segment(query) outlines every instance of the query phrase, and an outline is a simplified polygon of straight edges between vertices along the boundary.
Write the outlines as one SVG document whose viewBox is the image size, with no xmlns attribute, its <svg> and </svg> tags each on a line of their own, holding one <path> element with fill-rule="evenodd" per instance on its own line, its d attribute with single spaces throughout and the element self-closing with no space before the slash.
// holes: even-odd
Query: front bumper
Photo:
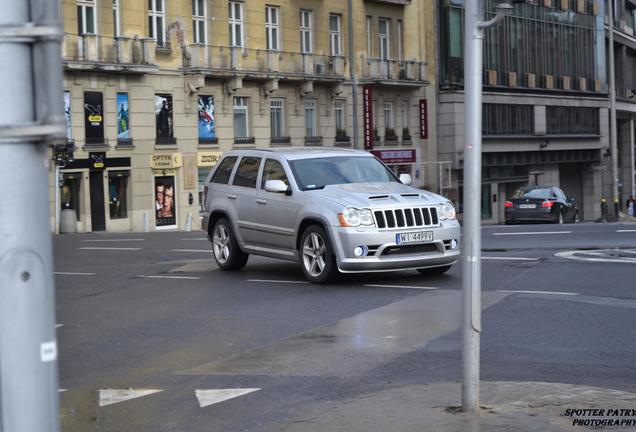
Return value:
<svg viewBox="0 0 636 432">
<path fill-rule="evenodd" d="M 342 273 L 403 270 L 443 266 L 455 263 L 460 255 L 460 227 L 458 221 L 444 221 L 437 227 L 407 228 L 384 230 L 379 230 L 375 227 L 367 227 L 347 228 L 336 226 L 329 227 L 336 251 L 338 268 Z M 396 234 L 409 232 L 433 230 L 433 242 L 403 245 L 396 244 Z M 356 257 L 353 251 L 357 246 L 362 246 L 368 249 L 368 255 L 361 257 Z M 452 240 L 457 241 L 456 249 L 451 249 Z"/>
</svg>

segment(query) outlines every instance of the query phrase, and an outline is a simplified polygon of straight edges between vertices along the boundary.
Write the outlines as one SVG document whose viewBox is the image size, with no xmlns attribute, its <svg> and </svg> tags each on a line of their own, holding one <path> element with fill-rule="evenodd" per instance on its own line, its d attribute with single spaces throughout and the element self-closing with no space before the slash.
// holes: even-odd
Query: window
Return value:
<svg viewBox="0 0 636 432">
<path fill-rule="evenodd" d="M 235 97 L 234 100 L 233 112 L 234 124 L 234 138 L 245 138 L 249 136 L 248 111 L 248 98 L 244 97 Z"/>
<path fill-rule="evenodd" d="M 335 121 L 336 131 L 336 136 L 340 132 L 341 135 L 345 135 L 346 126 L 345 123 L 345 100 L 336 100 L 334 106 Z"/>
<path fill-rule="evenodd" d="M 280 30 L 279 15 L 279 7 L 271 6 L 266 6 L 266 45 L 268 50 L 280 50 L 280 43 L 279 36 Z"/>
<path fill-rule="evenodd" d="M 193 42 L 200 44 L 207 44 L 207 21 L 206 17 L 207 13 L 205 0 L 192 0 L 193 29 Z"/>
<path fill-rule="evenodd" d="M 397 31 L 398 57 L 398 61 L 402 62 L 404 60 L 403 45 L 403 23 L 400 19 L 397 22 Z"/>
<path fill-rule="evenodd" d="M 530 135 L 534 133 L 534 106 L 530 105 L 490 104 L 484 104 L 482 112 L 482 125 L 483 135 Z"/>
<path fill-rule="evenodd" d="M 149 37 L 155 39 L 159 47 L 165 47 L 165 5 L 164 0 L 148 0 L 149 10 Z"/>
<path fill-rule="evenodd" d="M 119 0 L 112 0 L 113 22 L 113 35 L 116 37 L 120 36 L 121 32 L 120 26 L 119 5 Z"/>
<path fill-rule="evenodd" d="M 231 175 L 234 166 L 236 161 L 237 157 L 233 156 L 232 157 L 228 157 L 222 160 L 218 168 L 211 179 L 211 183 L 227 184 Z"/>
<path fill-rule="evenodd" d="M 270 99 L 270 117 L 271 137 L 282 137 L 284 134 L 284 99 Z"/>
<path fill-rule="evenodd" d="M 95 0 L 78 0 L 77 3 L 78 35 L 88 34 L 96 34 L 96 9 Z"/>
<path fill-rule="evenodd" d="M 385 19 L 380 19 L 378 28 L 379 40 L 379 52 L 381 60 L 389 60 L 389 20 Z"/>
<path fill-rule="evenodd" d="M 406 101 L 402 101 L 400 109 L 400 125 L 402 129 L 408 128 L 409 127 L 408 122 L 408 102 Z"/>
<path fill-rule="evenodd" d="M 289 187 L 289 182 L 285 172 L 280 162 L 271 159 L 267 159 L 264 166 L 261 185 L 261 188 L 264 190 L 265 182 L 269 180 L 280 180 L 284 182 Z"/>
<path fill-rule="evenodd" d="M 232 47 L 244 47 L 243 20 L 244 20 L 243 13 L 243 3 L 241 2 L 229 1 L 229 21 L 230 43 Z"/>
<path fill-rule="evenodd" d="M 313 33 L 312 29 L 313 21 L 313 15 L 312 11 L 302 10 L 300 12 L 300 27 L 301 49 L 301 53 L 305 54 L 308 53 L 313 53 Z"/>
<path fill-rule="evenodd" d="M 547 128 L 548 135 L 600 135 L 599 110 L 593 107 L 576 107 L 554 106 L 546 106 Z"/>
<path fill-rule="evenodd" d="M 373 57 L 372 54 L 372 50 L 373 46 L 372 45 L 372 17 L 368 16 L 366 18 L 367 46 L 367 57 Z"/>
<path fill-rule="evenodd" d="M 305 101 L 305 132 L 306 137 L 312 137 L 316 136 L 316 101 Z"/>
<path fill-rule="evenodd" d="M 243 157 L 241 160 L 233 180 L 233 185 L 238 186 L 252 188 L 256 188 L 257 177 L 261 162 L 261 158 L 251 157 Z"/>
<path fill-rule="evenodd" d="M 384 111 L 385 129 L 394 129 L 393 107 L 393 103 L 385 103 L 384 106 Z"/>
<path fill-rule="evenodd" d="M 127 204 L 129 171 L 112 171 L 108 173 L 109 197 L 109 203 L 110 219 L 120 219 L 127 218 Z"/>
<path fill-rule="evenodd" d="M 342 55 L 341 38 L 341 15 L 331 14 L 329 16 L 329 34 L 330 52 L 332 56 L 338 56 Z"/>
</svg>

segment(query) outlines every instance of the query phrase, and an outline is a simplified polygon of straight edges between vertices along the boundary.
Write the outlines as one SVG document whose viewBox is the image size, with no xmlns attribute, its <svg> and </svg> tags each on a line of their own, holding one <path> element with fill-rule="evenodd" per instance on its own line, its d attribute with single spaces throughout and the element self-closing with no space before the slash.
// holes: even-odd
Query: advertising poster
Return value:
<svg viewBox="0 0 636 432">
<path fill-rule="evenodd" d="M 216 139 L 214 106 L 214 100 L 213 96 L 198 95 L 198 115 L 199 139 L 203 141 Z"/>
<path fill-rule="evenodd" d="M 156 226 L 158 227 L 175 226 L 176 224 L 175 177 L 174 176 L 156 176 L 154 184 L 155 196 Z"/>
<path fill-rule="evenodd" d="M 70 96 L 70 92 L 65 90 L 64 95 L 64 116 L 66 128 L 66 133 L 68 141 L 72 140 L 71 117 Z"/>
<path fill-rule="evenodd" d="M 84 92 L 84 112 L 85 132 L 86 144 L 104 144 L 104 133 L 103 106 L 103 94 L 100 92 Z"/>
<path fill-rule="evenodd" d="M 171 138 L 174 136 L 173 125 L 173 112 L 172 95 L 168 94 L 155 94 L 156 132 L 158 138 Z"/>
<path fill-rule="evenodd" d="M 118 139 L 130 139 L 129 128 L 129 114 L 128 93 L 117 93 L 117 135 Z"/>
</svg>

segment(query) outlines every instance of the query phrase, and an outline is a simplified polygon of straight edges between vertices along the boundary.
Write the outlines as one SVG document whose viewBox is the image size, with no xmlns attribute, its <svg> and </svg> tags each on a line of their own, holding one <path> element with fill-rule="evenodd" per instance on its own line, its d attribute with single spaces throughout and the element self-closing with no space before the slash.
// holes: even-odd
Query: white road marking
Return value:
<svg viewBox="0 0 636 432">
<path fill-rule="evenodd" d="M 60 393 L 68 391 L 67 389 L 58 389 L 59 394 Z"/>
<path fill-rule="evenodd" d="M 174 252 L 191 252 L 208 253 L 212 253 L 214 252 L 210 249 L 203 250 L 193 249 L 172 249 L 169 251 Z"/>
<path fill-rule="evenodd" d="M 206 237 L 202 237 L 198 238 L 183 238 L 179 240 L 186 241 L 201 241 L 208 240 L 208 238 Z"/>
<path fill-rule="evenodd" d="M 56 323 L 55 328 L 60 328 L 64 326 L 63 324 L 57 324 Z"/>
<path fill-rule="evenodd" d="M 615 231 L 619 233 L 636 232 L 636 230 L 630 229 L 623 229 L 619 230 L 617 230 Z"/>
<path fill-rule="evenodd" d="M 86 276 L 91 276 L 97 274 L 95 273 L 76 272 L 54 272 L 54 275 L 67 275 Z"/>
<path fill-rule="evenodd" d="M 518 232 L 502 233 L 504 232 L 498 233 L 493 233 L 491 234 L 495 236 L 514 235 L 543 235 L 564 234 L 570 234 L 573 232 L 571 231 L 550 231 L 546 232 Z"/>
<path fill-rule="evenodd" d="M 612 252 L 611 248 L 602 250 L 575 250 L 558 252 L 555 255 L 559 257 L 573 260 L 593 262 L 620 263 L 636 264 L 636 258 L 628 257 L 621 257 L 613 258 L 607 256 L 607 252 Z M 624 250 L 624 252 L 632 253 L 636 253 L 636 249 L 634 250 Z"/>
<path fill-rule="evenodd" d="M 177 276 L 157 275 L 138 275 L 137 278 L 161 279 L 178 279 L 195 280 L 199 280 L 200 278 L 201 277 L 187 276 Z"/>
<path fill-rule="evenodd" d="M 201 408 L 228 400 L 260 390 L 260 388 L 248 388 L 244 389 L 221 389 L 195 390 L 195 394 Z"/>
<path fill-rule="evenodd" d="M 144 396 L 145 396 L 163 391 L 162 389 L 99 389 L 99 406 L 102 407 Z"/>
<path fill-rule="evenodd" d="M 80 250 L 107 250 L 134 251 L 142 249 L 140 248 L 117 247 L 81 247 Z"/>
<path fill-rule="evenodd" d="M 482 257 L 482 260 L 506 260 L 527 261 L 539 261 L 539 259 L 537 258 L 517 257 Z"/>
<path fill-rule="evenodd" d="M 134 239 L 92 239 L 82 240 L 85 242 L 117 242 L 136 241 L 144 241 L 147 239 L 136 239 L 132 238 Z"/>
<path fill-rule="evenodd" d="M 412 289 L 427 290 L 437 290 L 441 288 L 435 287 L 416 286 L 404 285 L 397 285 L 375 284 L 366 284 L 362 286 L 368 287 L 387 288 Z"/>
<path fill-rule="evenodd" d="M 544 294 L 557 295 L 578 296 L 579 294 L 580 293 L 564 292 L 560 292 L 542 291 L 520 290 L 498 290 L 498 292 L 517 294 Z"/>
<path fill-rule="evenodd" d="M 291 284 L 307 284 L 310 282 L 306 281 L 300 281 L 280 280 L 276 280 L 256 279 L 248 279 L 247 282 L 266 283 L 277 283 L 286 284 L 284 283 Z"/>
</svg>

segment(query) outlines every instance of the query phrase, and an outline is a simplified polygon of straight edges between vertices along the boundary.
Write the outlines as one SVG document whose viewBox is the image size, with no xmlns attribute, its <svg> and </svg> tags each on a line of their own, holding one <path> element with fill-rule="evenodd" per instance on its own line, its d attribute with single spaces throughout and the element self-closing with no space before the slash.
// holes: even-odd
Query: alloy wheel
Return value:
<svg viewBox="0 0 636 432">
<path fill-rule="evenodd" d="M 306 237 L 302 247 L 303 264 L 306 270 L 312 277 L 316 277 L 320 276 L 325 268 L 327 259 L 327 253 L 325 241 L 318 233 L 313 232 L 308 236 Z"/>
<path fill-rule="evenodd" d="M 216 228 L 214 232 L 213 239 L 213 252 L 218 262 L 222 264 L 226 263 L 228 259 L 230 254 L 229 247 L 229 237 L 227 229 L 224 225 L 220 224 Z"/>
</svg>

